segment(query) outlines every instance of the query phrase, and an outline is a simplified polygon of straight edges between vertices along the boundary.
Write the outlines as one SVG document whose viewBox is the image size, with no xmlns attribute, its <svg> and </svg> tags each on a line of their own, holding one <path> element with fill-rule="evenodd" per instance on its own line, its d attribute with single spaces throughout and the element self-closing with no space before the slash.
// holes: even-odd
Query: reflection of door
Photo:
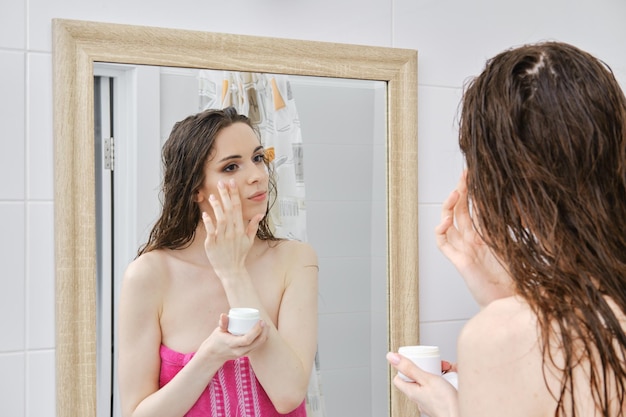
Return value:
<svg viewBox="0 0 626 417">
<path fill-rule="evenodd" d="M 134 258 L 140 244 L 146 241 L 149 228 L 158 213 L 158 190 L 160 175 L 160 152 L 161 144 L 159 126 L 153 122 L 159 118 L 159 99 L 154 81 L 158 79 L 158 71 L 153 68 L 106 64 L 94 64 L 95 83 L 95 146 L 97 229 L 97 329 L 97 417 L 121 417 L 116 380 L 116 349 L 115 338 L 117 321 L 115 315 L 122 278 L 125 268 Z"/>
<path fill-rule="evenodd" d="M 112 153 L 113 123 L 111 108 L 113 85 L 113 78 L 97 75 L 94 80 L 94 87 L 95 161 L 96 195 L 98 200 L 96 205 L 97 261 L 97 291 L 96 296 L 97 312 L 96 316 L 97 326 L 97 416 L 111 416 L 112 393 L 113 345 L 113 314 L 112 305 L 114 301 L 112 241 L 113 243 L 112 214 L 113 197 L 112 193 L 113 169 L 111 157 Z"/>
<path fill-rule="evenodd" d="M 138 247 L 147 240 L 149 230 L 159 212 L 160 154 L 162 138 L 160 124 L 154 122 L 161 119 L 160 112 L 159 69 L 155 67 L 94 63 L 95 133 L 97 230 L 97 333 L 97 417 L 121 417 L 116 380 L 116 347 L 115 342 L 117 301 L 125 268 L 135 257 Z"/>
</svg>

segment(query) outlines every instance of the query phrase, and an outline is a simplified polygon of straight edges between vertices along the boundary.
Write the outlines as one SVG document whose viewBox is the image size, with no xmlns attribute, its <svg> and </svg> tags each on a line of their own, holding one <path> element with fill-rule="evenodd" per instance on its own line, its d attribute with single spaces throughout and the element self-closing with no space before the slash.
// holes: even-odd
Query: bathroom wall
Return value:
<svg viewBox="0 0 626 417">
<path fill-rule="evenodd" d="M 482 69 L 485 59 L 509 46 L 546 39 L 567 40 L 597 55 L 612 66 L 622 84 L 626 86 L 626 54 L 622 53 L 626 38 L 626 3 L 622 0 L 530 0 L 524 3 L 487 0 L 464 1 L 388 0 L 301 1 L 249 0 L 213 2 L 151 0 L 92 2 L 76 0 L 2 0 L 0 17 L 0 116 L 3 134 L 0 144 L 0 259 L 3 270 L 0 281 L 0 415 L 43 417 L 55 415 L 54 364 L 54 316 L 53 175 L 51 41 L 50 19 L 56 17 L 335 42 L 410 48 L 419 50 L 418 132 L 419 162 L 420 330 L 422 342 L 442 345 L 444 357 L 455 360 L 455 339 L 466 320 L 477 310 L 457 273 L 437 251 L 432 232 L 439 219 L 440 204 L 455 185 L 463 163 L 456 147 L 456 111 L 464 80 Z M 407 318 L 407 327 L 418 323 Z"/>
</svg>

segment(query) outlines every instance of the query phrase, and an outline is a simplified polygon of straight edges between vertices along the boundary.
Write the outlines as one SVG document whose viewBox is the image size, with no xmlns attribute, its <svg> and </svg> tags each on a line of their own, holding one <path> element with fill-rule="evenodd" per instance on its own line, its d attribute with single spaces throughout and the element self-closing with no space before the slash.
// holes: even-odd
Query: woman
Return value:
<svg viewBox="0 0 626 417">
<path fill-rule="evenodd" d="M 256 132 L 247 117 L 228 107 L 223 110 L 210 110 L 191 116 L 176 124 L 163 149 L 164 176 L 162 213 L 151 232 L 149 239 L 125 273 L 121 295 L 119 319 L 119 382 L 122 411 L 125 417 L 156 416 L 306 416 L 304 401 L 317 344 L 317 256 L 308 244 L 274 238 L 267 223 L 268 201 L 274 191 L 267 159 Z M 228 310 L 233 307 L 251 307 L 260 310 L 262 320 L 244 336 L 228 334 Z"/>
<path fill-rule="evenodd" d="M 608 67 L 584 51 L 565 43 L 547 42 L 508 50 L 489 60 L 484 71 L 466 88 L 461 113 L 460 146 L 467 163 L 467 172 L 443 206 L 442 221 L 435 231 L 439 248 L 459 270 L 482 310 L 464 326 L 458 341 L 458 393 L 441 377 L 425 373 L 394 353 L 387 354 L 391 365 L 418 382 L 411 385 L 395 377 L 394 384 L 431 417 L 448 416 L 622 416 L 626 414 L 626 98 Z"/>
</svg>

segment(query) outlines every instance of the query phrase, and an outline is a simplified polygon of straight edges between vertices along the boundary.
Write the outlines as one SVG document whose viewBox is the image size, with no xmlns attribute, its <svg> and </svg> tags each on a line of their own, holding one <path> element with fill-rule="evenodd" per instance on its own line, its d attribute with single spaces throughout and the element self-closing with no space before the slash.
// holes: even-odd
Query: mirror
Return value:
<svg viewBox="0 0 626 417">
<path fill-rule="evenodd" d="M 96 257 L 94 161 L 93 63 L 98 62 L 259 72 L 384 81 L 387 86 L 387 266 L 388 344 L 395 351 L 400 345 L 418 343 L 417 156 L 417 72 L 416 52 L 408 50 L 199 32 L 79 21 L 55 20 L 53 24 L 55 159 L 55 231 L 57 319 L 57 416 L 96 416 Z M 411 415 L 418 411 L 388 383 L 391 416 Z"/>
<path fill-rule="evenodd" d="M 147 240 L 149 231 L 160 211 L 159 198 L 161 175 L 160 149 L 175 122 L 206 107 L 220 106 L 224 96 L 247 111 L 245 103 L 252 103 L 264 145 L 270 148 L 287 120 L 293 120 L 293 156 L 303 163 L 290 164 L 286 156 L 276 156 L 279 198 L 273 210 L 291 217 L 278 225 L 276 233 L 307 241 L 317 250 L 319 265 L 318 320 L 318 358 L 310 387 L 310 416 L 376 417 L 388 415 L 387 362 L 381 360 L 387 350 L 385 179 L 386 155 L 386 83 L 382 81 L 140 65 L 94 63 L 96 155 L 97 271 L 97 417 L 120 416 L 117 389 L 111 402 L 111 384 L 115 387 L 116 353 L 113 324 L 124 270 L 135 256 L 137 248 Z M 277 87 L 288 104 L 275 112 L 272 91 Z M 115 158 L 104 159 L 111 141 L 114 137 Z M 240 100 L 242 91 L 247 91 L 248 102 Z M 230 94 L 224 95 L 225 80 Z M 294 203 L 296 198 L 303 198 L 303 204 Z M 278 154 L 289 148 L 281 145 Z"/>
</svg>

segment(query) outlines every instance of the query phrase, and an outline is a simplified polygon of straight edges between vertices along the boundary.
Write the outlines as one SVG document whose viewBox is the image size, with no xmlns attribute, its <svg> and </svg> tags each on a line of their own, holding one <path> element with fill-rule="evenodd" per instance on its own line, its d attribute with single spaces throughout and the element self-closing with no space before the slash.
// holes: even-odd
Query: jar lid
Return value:
<svg viewBox="0 0 626 417">
<path fill-rule="evenodd" d="M 228 316 L 230 317 L 243 318 L 241 319 L 250 318 L 258 318 L 259 316 L 259 310 L 254 308 L 230 308 Z"/>
<path fill-rule="evenodd" d="M 404 355 L 419 356 L 423 357 L 438 356 L 440 355 L 439 348 L 438 346 L 418 345 L 413 346 L 404 346 L 399 348 L 398 352 Z"/>
</svg>

